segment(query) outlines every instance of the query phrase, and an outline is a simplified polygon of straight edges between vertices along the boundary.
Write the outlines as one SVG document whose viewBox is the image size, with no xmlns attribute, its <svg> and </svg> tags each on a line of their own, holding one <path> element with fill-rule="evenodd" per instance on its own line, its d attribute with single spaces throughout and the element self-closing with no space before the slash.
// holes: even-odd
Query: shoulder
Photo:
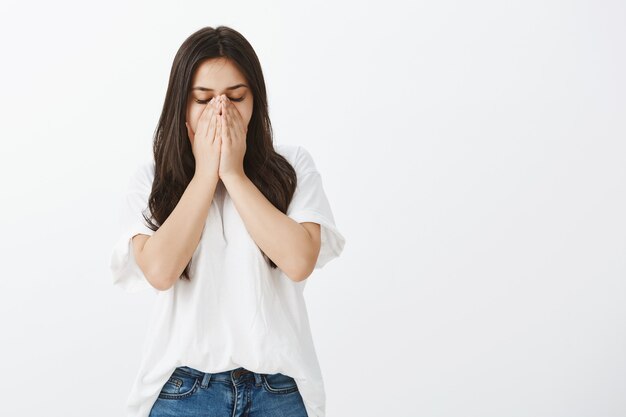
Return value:
<svg viewBox="0 0 626 417">
<path fill-rule="evenodd" d="M 311 172 L 318 172 L 312 155 L 306 148 L 300 145 L 286 144 L 275 144 L 274 147 L 275 151 L 283 156 L 294 168 L 299 175 L 302 175 Z"/>
</svg>

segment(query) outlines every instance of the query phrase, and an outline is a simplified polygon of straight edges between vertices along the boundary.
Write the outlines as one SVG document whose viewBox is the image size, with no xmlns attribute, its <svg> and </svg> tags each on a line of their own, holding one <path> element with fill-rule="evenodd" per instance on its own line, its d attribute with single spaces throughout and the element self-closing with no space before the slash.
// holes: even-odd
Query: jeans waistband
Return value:
<svg viewBox="0 0 626 417">
<path fill-rule="evenodd" d="M 261 376 L 266 374 L 254 372 L 241 367 L 217 373 L 210 373 L 201 371 L 197 369 L 186 366 L 178 366 L 176 370 L 202 379 L 202 385 L 208 384 L 209 380 L 226 382 L 236 384 L 238 384 L 247 380 L 254 380 L 258 386 L 262 381 Z"/>
</svg>

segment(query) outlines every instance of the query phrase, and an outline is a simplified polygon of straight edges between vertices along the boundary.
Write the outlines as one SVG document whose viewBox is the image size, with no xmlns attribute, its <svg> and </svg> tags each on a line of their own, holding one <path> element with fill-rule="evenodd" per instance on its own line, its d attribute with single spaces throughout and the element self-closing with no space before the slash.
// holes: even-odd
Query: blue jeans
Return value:
<svg viewBox="0 0 626 417">
<path fill-rule="evenodd" d="M 295 381 L 292 377 L 280 373 L 272 374 L 259 374 L 241 367 L 231 370 L 218 373 L 206 373 L 187 366 L 178 366 L 162 388 L 151 410 L 149 417 L 188 417 L 197 416 L 228 417 L 307 417 L 307 413 L 301 396 Z"/>
</svg>

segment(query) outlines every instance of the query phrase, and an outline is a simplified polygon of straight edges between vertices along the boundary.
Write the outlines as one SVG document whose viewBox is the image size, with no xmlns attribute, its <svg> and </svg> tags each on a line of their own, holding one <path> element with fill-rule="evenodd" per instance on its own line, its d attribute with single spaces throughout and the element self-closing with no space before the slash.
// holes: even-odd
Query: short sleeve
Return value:
<svg viewBox="0 0 626 417">
<path fill-rule="evenodd" d="M 142 164 L 135 170 L 128 183 L 119 218 L 119 226 L 120 234 L 111 254 L 110 267 L 112 274 L 113 283 L 128 292 L 136 292 L 147 289 L 155 289 L 148 281 L 136 261 L 133 252 L 132 238 L 138 234 L 152 235 L 156 232 L 147 226 L 143 213 L 151 219 L 148 202 L 154 176 L 154 163 L 147 162 Z"/>
<path fill-rule="evenodd" d="M 320 224 L 321 234 L 321 243 L 320 252 L 315 265 L 315 269 L 321 268 L 331 260 L 339 256 L 343 250 L 345 243 L 345 239 L 336 225 L 331 206 L 324 189 L 321 174 L 317 169 L 310 153 L 304 148 L 300 146 L 297 154 L 294 168 L 297 175 L 297 187 L 287 210 L 287 216 L 299 223 L 306 222 L 314 222 Z"/>
</svg>

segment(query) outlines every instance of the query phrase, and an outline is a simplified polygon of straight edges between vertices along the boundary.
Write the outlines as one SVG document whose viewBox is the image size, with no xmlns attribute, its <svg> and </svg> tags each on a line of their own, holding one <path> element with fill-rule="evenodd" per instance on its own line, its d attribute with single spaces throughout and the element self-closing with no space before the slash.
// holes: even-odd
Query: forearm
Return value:
<svg viewBox="0 0 626 417">
<path fill-rule="evenodd" d="M 161 287 L 166 289 L 172 286 L 180 276 L 197 248 L 208 214 L 217 184 L 217 179 L 213 180 L 206 177 L 194 176 L 188 185 L 173 211 L 160 227 L 146 242 L 142 250 L 142 257 L 152 278 L 159 283 Z"/>
<path fill-rule="evenodd" d="M 222 179 L 235 206 L 253 240 L 266 255 L 292 280 L 299 281 L 307 275 L 314 248 L 310 235 L 302 225 L 290 218 L 275 207 L 254 184 L 246 175 L 236 176 L 222 178 Z"/>
</svg>

